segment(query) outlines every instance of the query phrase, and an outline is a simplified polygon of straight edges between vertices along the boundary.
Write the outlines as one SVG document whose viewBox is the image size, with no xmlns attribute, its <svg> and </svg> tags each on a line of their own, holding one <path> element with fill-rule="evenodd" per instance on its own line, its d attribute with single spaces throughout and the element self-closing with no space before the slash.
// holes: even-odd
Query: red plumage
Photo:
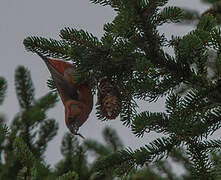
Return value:
<svg viewBox="0 0 221 180">
<path fill-rule="evenodd" d="M 93 104 L 93 98 L 90 85 L 88 84 L 82 84 L 74 82 L 73 79 L 75 71 L 75 67 L 72 65 L 66 62 L 60 60 L 50 59 L 45 57 L 40 54 L 38 54 L 44 61 L 46 64 L 51 74 L 53 80 L 55 84 L 60 96 L 65 108 L 65 121 L 66 125 L 73 134 L 77 134 L 79 127 L 83 125 L 83 123 L 87 120 L 89 115 L 92 110 Z"/>
</svg>

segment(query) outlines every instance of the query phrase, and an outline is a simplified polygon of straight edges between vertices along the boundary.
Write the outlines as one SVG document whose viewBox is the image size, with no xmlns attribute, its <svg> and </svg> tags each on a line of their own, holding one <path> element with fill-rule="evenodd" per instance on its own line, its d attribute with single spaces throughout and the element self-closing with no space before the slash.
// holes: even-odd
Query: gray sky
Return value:
<svg viewBox="0 0 221 180">
<path fill-rule="evenodd" d="M 0 110 L 0 114 L 4 114 L 9 122 L 19 110 L 14 88 L 14 74 L 15 68 L 19 65 L 23 65 L 31 71 L 32 77 L 36 91 L 36 98 L 40 97 L 49 91 L 46 82 L 49 77 L 49 73 L 44 63 L 35 55 L 25 50 L 23 44 L 23 40 L 28 36 L 40 36 L 50 38 L 59 39 L 59 31 L 65 27 L 69 27 L 86 30 L 100 38 L 103 33 L 103 24 L 111 21 L 114 17 L 114 13 L 110 8 L 92 4 L 87 0 L 15 0 L 0 0 L 0 52 L 1 56 L 0 65 L 0 75 L 6 78 L 8 83 L 7 96 L 3 105 Z M 125 146 L 134 149 L 146 144 L 160 135 L 153 133 L 149 133 L 143 138 L 136 138 L 128 128 L 124 127 L 118 119 L 107 122 L 102 122 L 97 119 L 94 110 L 93 110 L 87 122 L 80 128 L 80 132 L 87 138 L 93 138 L 102 141 L 101 134 L 103 127 L 107 125 L 117 129 L 117 131 L 123 140 Z M 60 101 L 55 108 L 49 112 L 48 116 L 56 119 L 59 123 L 59 132 L 55 139 L 50 143 L 46 154 L 47 162 L 54 164 L 61 158 L 60 151 L 60 143 L 64 133 L 68 131 L 64 123 L 64 107 Z M 168 4 L 197 9 L 201 12 L 208 8 L 206 5 L 202 5 L 198 0 L 170 0 Z M 172 35 L 182 35 L 192 29 L 193 27 L 166 25 L 159 29 L 168 37 Z M 140 111 L 148 110 L 153 111 L 164 111 L 164 99 L 160 99 L 157 103 L 151 104 L 140 102 L 141 107 Z M 94 99 L 94 104 L 96 103 L 96 99 Z"/>
</svg>

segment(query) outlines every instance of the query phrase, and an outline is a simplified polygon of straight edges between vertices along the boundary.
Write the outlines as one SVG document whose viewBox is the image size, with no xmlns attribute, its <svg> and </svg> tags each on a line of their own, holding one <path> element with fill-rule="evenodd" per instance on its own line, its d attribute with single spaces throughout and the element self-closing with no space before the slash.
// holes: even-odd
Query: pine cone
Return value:
<svg viewBox="0 0 221 180">
<path fill-rule="evenodd" d="M 100 108 L 102 116 L 107 118 L 108 119 L 114 119 L 119 115 L 121 108 L 121 102 L 119 96 L 119 92 L 117 88 L 117 87 L 114 86 L 108 78 L 103 78 L 99 80 L 98 89 L 98 103 L 100 106 Z"/>
<path fill-rule="evenodd" d="M 207 14 L 214 16 L 212 17 L 216 18 L 218 12 L 214 9 L 212 8 L 210 9 L 209 9 L 202 14 L 202 16 L 205 15 L 209 15 Z"/>
<path fill-rule="evenodd" d="M 108 93 L 104 98 L 101 105 L 101 112 L 103 116 L 109 119 L 114 119 L 119 115 L 121 108 L 121 103 L 120 103 L 118 98 L 110 93 Z"/>
<path fill-rule="evenodd" d="M 108 78 L 101 78 L 98 83 L 98 90 L 101 96 L 102 95 L 106 95 L 108 93 L 113 91 L 114 87 L 111 82 Z"/>
</svg>

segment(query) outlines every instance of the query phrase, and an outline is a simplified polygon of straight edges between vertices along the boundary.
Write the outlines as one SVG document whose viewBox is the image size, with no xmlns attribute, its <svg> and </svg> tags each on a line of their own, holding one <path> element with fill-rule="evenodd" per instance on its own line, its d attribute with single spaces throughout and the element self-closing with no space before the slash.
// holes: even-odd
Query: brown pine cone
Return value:
<svg viewBox="0 0 221 180">
<path fill-rule="evenodd" d="M 119 115 L 121 108 L 121 104 L 118 98 L 111 93 L 108 93 L 104 98 L 102 101 L 101 108 L 101 110 L 102 116 L 106 117 L 108 119 L 114 119 Z"/>
<path fill-rule="evenodd" d="M 121 102 L 120 100 L 118 88 L 113 85 L 111 81 L 107 78 L 101 78 L 98 83 L 98 103 L 100 106 L 100 108 L 102 116 L 107 118 L 108 119 L 115 119 L 119 114 L 121 110 Z"/>
</svg>

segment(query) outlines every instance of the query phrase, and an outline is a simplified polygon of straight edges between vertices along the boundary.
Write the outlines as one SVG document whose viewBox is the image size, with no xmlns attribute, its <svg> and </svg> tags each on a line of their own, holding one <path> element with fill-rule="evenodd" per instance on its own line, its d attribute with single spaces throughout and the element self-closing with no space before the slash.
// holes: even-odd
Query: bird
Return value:
<svg viewBox="0 0 221 180">
<path fill-rule="evenodd" d="M 62 102 L 63 102 L 65 110 L 65 122 L 67 127 L 70 131 L 71 133 L 75 135 L 79 135 L 84 138 L 81 134 L 78 133 L 79 128 L 85 123 L 88 118 L 88 117 L 92 110 L 93 106 L 93 97 L 91 87 L 88 83 L 78 83 L 73 81 L 73 79 L 75 72 L 76 67 L 69 63 L 61 60 L 48 58 L 37 52 L 36 53 L 41 57 L 45 63 L 50 73 Z"/>
</svg>

